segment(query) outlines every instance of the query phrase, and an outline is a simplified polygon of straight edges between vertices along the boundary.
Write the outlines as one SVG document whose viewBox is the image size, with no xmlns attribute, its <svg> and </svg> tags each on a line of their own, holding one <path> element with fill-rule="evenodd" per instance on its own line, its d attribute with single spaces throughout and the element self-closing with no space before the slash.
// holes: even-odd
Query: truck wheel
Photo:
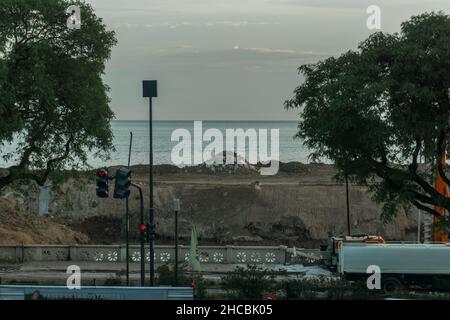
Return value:
<svg viewBox="0 0 450 320">
<path fill-rule="evenodd" d="M 385 293 L 389 294 L 393 293 L 397 293 L 401 291 L 402 287 L 402 283 L 401 282 L 398 278 L 392 277 L 387 277 L 389 278 L 385 278 L 382 282 L 382 288 Z"/>
</svg>

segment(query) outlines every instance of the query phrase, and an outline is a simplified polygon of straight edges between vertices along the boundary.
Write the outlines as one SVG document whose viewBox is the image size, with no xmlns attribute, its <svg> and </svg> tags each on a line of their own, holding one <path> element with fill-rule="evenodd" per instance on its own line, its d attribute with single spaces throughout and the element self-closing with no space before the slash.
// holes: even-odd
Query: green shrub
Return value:
<svg viewBox="0 0 450 320">
<path fill-rule="evenodd" d="M 224 290 L 226 290 L 230 298 L 237 299 L 261 299 L 264 292 L 268 292 L 276 290 L 275 276 L 279 273 L 261 268 L 254 265 L 248 265 L 246 268 L 242 267 L 236 267 L 234 271 L 226 275 L 223 279 L 222 285 Z"/>
<path fill-rule="evenodd" d="M 321 277 L 319 278 L 308 278 L 284 281 L 282 286 L 286 294 L 286 299 L 325 299 L 329 300 L 360 299 L 372 299 L 379 298 L 382 293 L 377 290 L 368 290 L 364 283 L 360 282 L 351 282 L 339 279 L 327 278 Z"/>
<path fill-rule="evenodd" d="M 108 276 L 104 283 L 104 286 L 120 286 L 122 285 L 122 281 L 121 277 L 117 275 L 114 276 L 110 275 L 112 276 Z"/>
<path fill-rule="evenodd" d="M 194 293 L 194 299 L 198 300 L 202 300 L 207 299 L 207 288 L 209 285 L 209 283 L 199 276 L 195 277 L 194 277 L 193 281 L 192 281 Z"/>
<path fill-rule="evenodd" d="M 174 273 L 175 268 L 173 265 L 172 269 L 169 265 L 166 264 L 158 267 L 156 271 L 158 275 L 157 282 L 158 285 L 175 286 L 175 271 Z M 178 270 L 178 286 L 191 286 L 192 279 L 186 276 L 186 267 L 184 264 L 180 264 Z"/>
</svg>

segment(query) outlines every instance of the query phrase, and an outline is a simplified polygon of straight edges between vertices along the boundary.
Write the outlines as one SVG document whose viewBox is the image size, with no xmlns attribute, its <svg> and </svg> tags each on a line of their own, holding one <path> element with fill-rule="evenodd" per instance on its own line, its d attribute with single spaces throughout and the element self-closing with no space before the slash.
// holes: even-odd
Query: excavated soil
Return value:
<svg viewBox="0 0 450 320">
<path fill-rule="evenodd" d="M 179 232 L 182 243 L 188 243 L 192 224 L 197 228 L 200 244 L 269 245 L 294 245 L 300 247 L 315 247 L 331 235 L 344 234 L 347 228 L 346 213 L 345 186 L 334 181 L 335 170 L 331 165 L 315 164 L 288 163 L 281 164 L 279 173 L 274 176 L 262 176 L 253 168 L 212 168 L 201 166 L 180 169 L 169 165 L 155 167 L 155 216 L 157 227 L 157 244 L 173 243 L 174 226 L 173 199 L 178 198 L 181 202 L 181 211 L 179 215 Z M 20 210 L 2 201 L 0 207 L 3 217 L 0 221 L 0 243 L 29 242 L 67 243 L 73 241 L 85 241 L 101 244 L 123 243 L 125 226 L 124 220 L 125 208 L 124 201 L 111 198 L 101 200 L 95 196 L 95 180 L 92 172 L 92 178 L 72 180 L 52 187 L 49 218 L 36 218 L 38 190 L 21 186 L 21 190 L 14 190 L 14 198 Z M 380 221 L 381 206 L 372 202 L 365 188 L 351 184 L 350 189 L 351 233 L 366 233 L 379 234 L 389 240 L 415 240 L 417 236 L 417 211 L 402 211 L 392 223 L 384 224 Z M 132 167 L 133 182 L 143 188 L 145 212 L 148 213 L 148 178 L 149 166 L 141 165 Z M 130 239 L 136 241 L 139 221 L 139 195 L 133 188 L 130 198 Z M 9 216 L 21 216 L 15 223 L 9 222 Z M 109 189 L 112 196 L 114 186 L 112 182 Z M 116 167 L 111 169 L 112 175 Z"/>
<path fill-rule="evenodd" d="M 89 242 L 89 238 L 84 234 L 72 230 L 64 224 L 53 221 L 55 219 L 49 218 L 38 217 L 34 214 L 28 214 L 22 209 L 17 207 L 16 203 L 12 200 L 7 198 L 0 198 L 0 244 L 4 245 L 11 244 L 15 245 L 20 244 L 26 245 L 37 244 L 80 244 Z"/>
</svg>

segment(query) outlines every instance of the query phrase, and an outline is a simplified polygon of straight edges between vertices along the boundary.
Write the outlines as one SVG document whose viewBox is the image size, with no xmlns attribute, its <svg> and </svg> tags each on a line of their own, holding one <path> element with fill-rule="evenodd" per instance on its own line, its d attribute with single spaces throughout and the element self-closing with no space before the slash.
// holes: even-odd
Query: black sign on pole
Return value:
<svg viewBox="0 0 450 320">
<path fill-rule="evenodd" d="M 155 80 L 144 80 L 143 83 L 143 97 L 154 98 L 152 97 L 157 97 L 157 81 Z"/>
<path fill-rule="evenodd" d="M 149 241 L 150 267 L 150 286 L 154 286 L 154 276 L 155 272 L 154 267 L 154 243 L 155 235 L 154 212 L 153 187 L 153 150 L 152 113 L 152 98 L 157 96 L 157 80 L 143 80 L 143 97 L 149 98 L 149 154 L 149 190 L 149 221 L 148 228 L 147 232 Z"/>
</svg>

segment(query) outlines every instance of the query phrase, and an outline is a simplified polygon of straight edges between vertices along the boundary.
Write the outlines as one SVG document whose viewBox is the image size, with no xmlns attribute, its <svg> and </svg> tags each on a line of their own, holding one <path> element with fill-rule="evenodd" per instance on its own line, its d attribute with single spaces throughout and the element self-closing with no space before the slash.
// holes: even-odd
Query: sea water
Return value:
<svg viewBox="0 0 450 320">
<path fill-rule="evenodd" d="M 149 164 L 149 121 L 112 121 L 111 125 L 114 137 L 114 145 L 116 150 L 110 153 L 110 160 L 104 160 L 96 157 L 92 154 L 88 156 L 88 164 L 93 167 L 117 165 L 126 165 L 128 161 L 128 157 L 130 138 L 130 131 L 133 135 L 133 139 L 131 153 L 131 164 Z M 298 133 L 297 122 L 293 121 L 203 121 L 203 132 L 211 128 L 219 129 L 225 137 L 226 129 L 244 129 L 242 130 L 254 129 L 258 131 L 266 128 L 269 133 L 271 129 L 279 129 L 279 157 L 282 162 L 298 161 L 307 163 L 309 151 L 302 145 L 302 141 L 294 136 Z M 172 164 L 171 157 L 172 149 L 179 141 L 171 141 L 172 132 L 177 129 L 182 128 L 189 130 L 193 136 L 194 121 L 153 121 L 153 156 L 155 164 Z M 2 146 L 1 156 L 8 152 L 14 152 L 16 146 L 16 142 Z M 7 161 L 0 159 L 0 167 L 8 167 L 17 163 L 14 159 Z M 248 153 L 248 142 L 245 149 Z M 270 138 L 269 141 L 268 150 L 270 150 Z M 204 142 L 205 145 L 210 142 Z"/>
</svg>

